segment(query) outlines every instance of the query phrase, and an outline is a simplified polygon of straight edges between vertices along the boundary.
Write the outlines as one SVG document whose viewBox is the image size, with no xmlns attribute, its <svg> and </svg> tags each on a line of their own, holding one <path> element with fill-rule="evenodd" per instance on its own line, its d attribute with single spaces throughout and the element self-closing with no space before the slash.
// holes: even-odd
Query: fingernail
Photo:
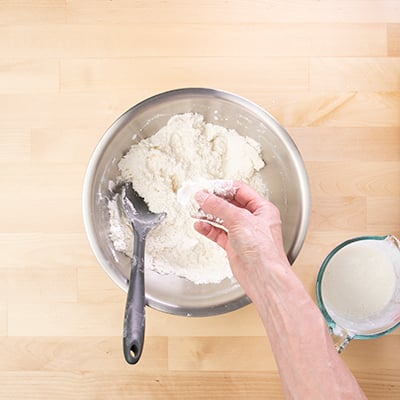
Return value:
<svg viewBox="0 0 400 400">
<path fill-rule="evenodd" d="M 201 206 L 203 203 L 209 195 L 210 194 L 204 191 L 200 191 L 195 194 L 195 199 Z"/>
</svg>

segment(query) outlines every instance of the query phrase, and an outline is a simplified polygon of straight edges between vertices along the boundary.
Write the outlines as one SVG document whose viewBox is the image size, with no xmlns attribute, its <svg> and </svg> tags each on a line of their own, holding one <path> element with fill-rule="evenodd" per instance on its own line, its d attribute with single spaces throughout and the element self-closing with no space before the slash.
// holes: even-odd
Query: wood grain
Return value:
<svg viewBox="0 0 400 400">
<path fill-rule="evenodd" d="M 135 368 L 124 363 L 122 351 L 122 323 L 125 295 L 100 267 L 89 246 L 82 221 L 81 200 L 83 180 L 89 158 L 105 130 L 122 113 L 141 100 L 162 91 L 187 86 L 214 87 L 235 92 L 259 104 L 277 118 L 294 139 L 306 163 L 312 194 L 311 225 L 303 248 L 293 267 L 315 300 L 315 282 L 319 267 L 331 249 L 346 239 L 367 234 L 400 234 L 400 2 L 396 0 L 267 0 L 190 1 L 4 0 L 0 5 L 0 184 L 3 189 L 0 211 L 0 399 L 143 399 L 283 399 L 279 376 L 264 329 L 252 305 L 225 315 L 194 319 L 178 317 L 148 309 L 145 348 L 141 361 Z M 351 342 L 343 356 L 371 400 L 400 399 L 400 329 L 377 340 Z"/>
<path fill-rule="evenodd" d="M 400 24 L 396 23 L 398 24 L 388 24 L 387 29 L 388 50 L 388 54 L 389 56 L 398 57 L 400 54 Z"/>
<path fill-rule="evenodd" d="M 270 91 L 279 90 L 303 91 L 308 89 L 309 81 L 309 59 L 304 57 L 261 57 L 251 58 L 226 56 L 204 57 L 149 57 L 125 58 L 120 60 L 103 58 L 66 60 L 60 63 L 61 92 L 75 92 L 85 90 L 92 92 L 108 90 L 130 91 L 150 87 L 163 87 L 166 82 L 179 80 L 181 87 L 195 86 L 224 87 L 232 85 L 234 77 L 241 77 L 240 82 L 235 83 L 245 88 L 256 90 L 261 79 L 265 84 L 265 89 Z M 230 73 L 226 74 L 226 64 L 230 64 Z M 161 61 L 163 66 L 161 74 L 160 67 Z"/>
<path fill-rule="evenodd" d="M 131 57 L 162 56 L 166 57 L 191 56 L 207 57 L 253 56 L 261 53 L 270 56 L 328 56 L 333 53 L 339 56 L 385 56 L 387 49 L 387 32 L 386 25 L 382 23 L 363 24 L 359 23 L 329 23 L 325 24 L 315 23 L 259 23 L 255 24 L 243 23 L 208 23 L 206 17 L 202 23 L 189 25 L 185 23 L 174 24 L 164 21 L 160 23 L 122 24 L 104 24 L 92 22 L 84 24 L 29 25 L 23 30 L 16 26 L 0 26 L 0 51 L 7 53 L 9 57 L 19 57 L 22 53 L 26 57 L 55 58 Z"/>
</svg>

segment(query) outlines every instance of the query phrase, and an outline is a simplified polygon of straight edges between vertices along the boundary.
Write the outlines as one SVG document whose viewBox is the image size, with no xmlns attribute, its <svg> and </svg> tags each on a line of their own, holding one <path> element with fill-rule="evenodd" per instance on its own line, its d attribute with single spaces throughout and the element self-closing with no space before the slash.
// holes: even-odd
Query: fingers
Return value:
<svg viewBox="0 0 400 400">
<path fill-rule="evenodd" d="M 240 181 L 235 181 L 234 185 L 237 189 L 234 200 L 234 203 L 239 206 L 246 209 L 255 215 L 263 215 L 270 225 L 276 224 L 281 224 L 280 212 L 278 208 L 272 203 L 259 194 L 258 192 L 246 184 Z"/>
<path fill-rule="evenodd" d="M 201 208 L 205 212 L 220 218 L 224 219 L 224 225 L 228 228 L 232 223 L 237 222 L 237 219 L 243 215 L 243 209 L 247 209 L 250 213 L 254 213 L 258 210 L 261 210 L 268 202 L 256 191 L 241 181 L 235 181 L 233 185 L 236 190 L 235 191 L 234 198 L 228 201 L 217 196 L 206 192 L 198 192 L 195 197 Z"/>
<path fill-rule="evenodd" d="M 263 197 L 255 190 L 243 182 L 239 181 L 234 181 L 234 187 L 237 188 L 234 198 L 234 200 L 239 206 L 244 208 L 248 210 L 253 213 L 260 208 L 266 203 L 266 199 Z"/>
<path fill-rule="evenodd" d="M 228 229 L 242 217 L 243 213 L 243 209 L 242 209 L 215 195 L 204 191 L 202 192 L 198 192 L 195 197 L 201 208 L 206 214 L 210 214 L 219 218 L 223 219 L 223 225 Z"/>
<path fill-rule="evenodd" d="M 196 231 L 213 241 L 219 245 L 224 249 L 226 249 L 226 245 L 228 240 L 227 233 L 222 229 L 214 226 L 209 223 L 202 221 L 197 221 L 194 225 Z"/>
</svg>

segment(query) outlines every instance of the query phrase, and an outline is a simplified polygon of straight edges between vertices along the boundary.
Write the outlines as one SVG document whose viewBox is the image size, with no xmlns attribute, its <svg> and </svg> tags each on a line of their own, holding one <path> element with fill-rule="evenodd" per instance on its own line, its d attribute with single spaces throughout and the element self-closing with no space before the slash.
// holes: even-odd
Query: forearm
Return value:
<svg viewBox="0 0 400 400">
<path fill-rule="evenodd" d="M 274 267 L 268 266 L 269 273 L 262 271 L 258 274 L 256 287 L 250 295 L 260 314 L 270 341 L 271 345 L 280 373 L 285 394 L 288 399 L 305 399 L 309 400 L 320 399 L 366 399 L 356 380 L 336 350 L 330 337 L 323 316 L 305 289 L 301 282 L 288 265 Z"/>
<path fill-rule="evenodd" d="M 200 192 L 195 197 L 203 211 L 222 219 L 225 230 L 203 222 L 196 223 L 195 228 L 202 234 L 220 245 L 227 253 L 232 270 L 238 281 L 256 306 L 265 326 L 280 373 L 285 393 L 288 399 L 310 400 L 341 400 L 345 399 L 360 400 L 365 398 L 356 380 L 337 352 L 330 337 L 322 315 L 291 268 L 287 261 L 282 241 L 281 222 L 279 211 L 276 207 L 243 183 L 235 182 L 238 188 L 234 196 L 234 205 L 212 194 Z"/>
</svg>

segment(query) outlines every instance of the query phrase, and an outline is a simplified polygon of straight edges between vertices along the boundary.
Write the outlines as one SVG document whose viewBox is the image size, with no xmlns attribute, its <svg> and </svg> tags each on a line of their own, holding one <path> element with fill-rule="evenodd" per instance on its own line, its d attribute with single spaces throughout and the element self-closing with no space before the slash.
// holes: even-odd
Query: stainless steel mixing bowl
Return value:
<svg viewBox="0 0 400 400">
<path fill-rule="evenodd" d="M 255 104 L 235 94 L 217 90 L 202 88 L 187 88 L 166 92 L 152 97 L 134 106 L 115 121 L 102 138 L 91 157 L 85 178 L 83 192 L 83 211 L 84 223 L 91 246 L 100 264 L 111 278 L 123 289 L 127 292 L 130 267 L 129 258 L 113 249 L 109 236 L 109 217 L 107 203 L 112 194 L 110 190 L 110 182 L 115 181 L 119 174 L 117 164 L 133 143 L 156 133 L 168 120 L 172 115 L 189 112 L 199 113 L 203 115 L 206 121 L 235 129 L 239 134 L 251 137 L 260 143 L 263 149 L 262 154 L 267 166 L 261 171 L 269 189 L 270 200 L 280 208 L 285 248 L 291 263 L 295 260 L 302 246 L 308 228 L 310 208 L 310 195 L 308 179 L 302 159 L 293 141 L 283 127 L 267 112 Z M 226 279 L 218 284 L 197 285 L 185 279 L 172 275 L 163 275 L 147 270 L 146 275 L 146 294 L 147 304 L 152 308 L 177 315 L 196 316 L 208 316 L 233 311 L 251 302 L 235 280 Z"/>
</svg>

